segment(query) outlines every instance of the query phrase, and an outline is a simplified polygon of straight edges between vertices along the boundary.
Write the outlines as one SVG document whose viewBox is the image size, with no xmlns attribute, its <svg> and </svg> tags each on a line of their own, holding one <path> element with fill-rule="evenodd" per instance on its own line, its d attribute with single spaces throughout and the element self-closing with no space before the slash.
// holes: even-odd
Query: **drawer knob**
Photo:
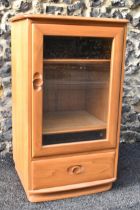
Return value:
<svg viewBox="0 0 140 210">
<path fill-rule="evenodd" d="M 72 166 L 68 168 L 68 173 L 71 174 L 80 174 L 84 171 L 84 167 L 80 165 L 74 165 L 76 166 Z"/>
<path fill-rule="evenodd" d="M 34 90 L 37 90 L 38 91 L 42 89 L 43 82 L 42 75 L 40 73 L 36 72 L 34 75 L 33 80 L 33 84 Z"/>
</svg>

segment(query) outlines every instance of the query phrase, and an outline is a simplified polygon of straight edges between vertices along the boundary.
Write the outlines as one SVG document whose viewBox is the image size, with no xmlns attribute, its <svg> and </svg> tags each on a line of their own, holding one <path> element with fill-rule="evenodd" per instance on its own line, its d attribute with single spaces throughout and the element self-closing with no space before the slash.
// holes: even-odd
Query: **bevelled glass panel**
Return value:
<svg viewBox="0 0 140 210">
<path fill-rule="evenodd" d="M 64 37 L 44 36 L 44 49 L 43 72 L 43 115 L 42 145 L 48 145 L 88 141 L 92 141 L 106 139 L 107 131 L 108 114 L 109 94 L 110 70 L 110 63 L 112 39 L 108 39 L 83 37 Z"/>
</svg>

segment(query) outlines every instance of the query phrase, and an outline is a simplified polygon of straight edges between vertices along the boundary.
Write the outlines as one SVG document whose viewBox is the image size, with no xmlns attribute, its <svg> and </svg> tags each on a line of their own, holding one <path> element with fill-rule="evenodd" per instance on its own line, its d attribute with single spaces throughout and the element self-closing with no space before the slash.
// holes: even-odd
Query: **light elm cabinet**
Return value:
<svg viewBox="0 0 140 210">
<path fill-rule="evenodd" d="M 109 190 L 116 179 L 117 173 L 118 153 L 120 130 L 120 126 L 124 57 L 127 20 L 105 19 L 74 17 L 35 15 L 21 15 L 11 19 L 12 31 L 12 80 L 13 102 L 13 156 L 16 169 L 29 200 L 33 202 L 45 201 L 77 196 Z"/>
</svg>

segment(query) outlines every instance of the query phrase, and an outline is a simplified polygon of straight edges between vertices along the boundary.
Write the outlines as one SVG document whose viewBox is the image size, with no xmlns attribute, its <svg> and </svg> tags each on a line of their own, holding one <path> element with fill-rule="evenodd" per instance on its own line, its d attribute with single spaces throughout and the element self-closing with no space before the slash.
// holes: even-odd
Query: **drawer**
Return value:
<svg viewBox="0 0 140 210">
<path fill-rule="evenodd" d="M 100 153 L 84 155 L 77 155 L 69 157 L 57 158 L 52 159 L 36 160 L 32 162 L 32 189 L 39 189 L 55 187 L 67 185 L 79 184 L 82 183 L 91 182 L 113 178 L 114 174 L 114 170 L 115 152 L 104 152 Z"/>
</svg>

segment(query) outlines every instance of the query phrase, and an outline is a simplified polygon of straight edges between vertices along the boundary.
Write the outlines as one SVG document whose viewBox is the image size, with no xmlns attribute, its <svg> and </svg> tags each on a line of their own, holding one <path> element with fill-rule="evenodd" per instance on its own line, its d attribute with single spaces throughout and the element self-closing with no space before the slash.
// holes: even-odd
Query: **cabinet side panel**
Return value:
<svg viewBox="0 0 140 210">
<path fill-rule="evenodd" d="M 24 187 L 26 190 L 28 187 L 28 169 L 29 165 L 28 163 L 29 159 L 30 147 L 30 140 L 29 142 L 30 136 L 30 127 L 29 129 L 30 124 L 29 119 L 30 119 L 29 104 L 30 104 L 29 99 L 29 76 L 28 71 L 30 74 L 29 67 L 28 51 L 29 33 L 28 26 L 29 24 L 27 20 L 24 20 L 12 23 L 12 114 L 13 136 L 13 155 L 16 169 Z"/>
<path fill-rule="evenodd" d="M 124 69 L 125 67 L 125 59 L 126 43 L 127 30 L 127 26 L 128 25 L 124 26 L 124 31 L 122 51 L 123 51 L 122 54 L 122 59 L 121 72 L 120 85 L 120 89 L 119 104 L 118 122 L 118 126 L 117 139 L 116 154 L 115 163 L 115 172 L 114 170 L 115 177 L 117 177 L 118 161 L 119 150 L 120 136 L 121 119 L 122 105 L 123 88 L 124 75 L 125 71 Z"/>
</svg>

